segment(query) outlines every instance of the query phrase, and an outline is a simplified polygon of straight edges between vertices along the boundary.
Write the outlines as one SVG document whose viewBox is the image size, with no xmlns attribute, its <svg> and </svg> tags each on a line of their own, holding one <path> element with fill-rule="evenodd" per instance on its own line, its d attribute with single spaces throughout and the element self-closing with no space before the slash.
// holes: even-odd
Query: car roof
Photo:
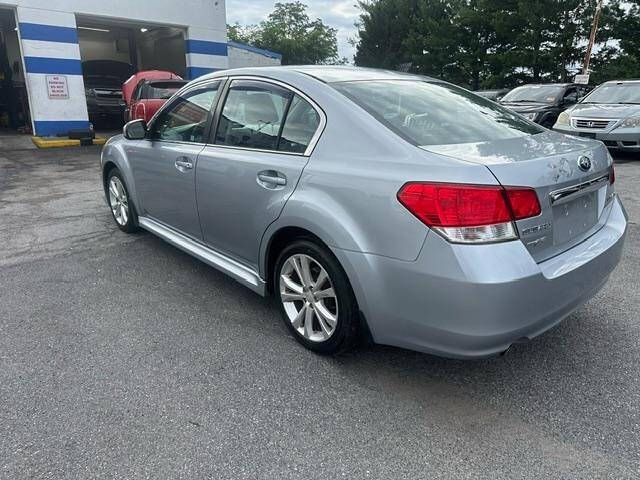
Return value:
<svg viewBox="0 0 640 480">
<path fill-rule="evenodd" d="M 295 73 L 311 77 L 325 83 L 330 83 L 354 81 L 359 80 L 423 80 L 427 79 L 435 81 L 441 81 L 432 78 L 419 75 L 380 69 L 346 66 L 332 66 L 311 65 L 307 66 L 275 66 L 231 69 L 214 72 L 198 79 L 214 78 L 231 74 L 236 75 L 246 75 L 269 76 L 276 78 L 282 73 Z"/>
<path fill-rule="evenodd" d="M 521 85 L 520 86 L 514 88 L 533 86 L 554 86 L 565 87 L 577 85 L 581 85 L 580 84 L 572 83 L 529 83 Z"/>
<path fill-rule="evenodd" d="M 603 84 L 617 84 L 636 83 L 640 83 L 640 79 L 629 79 L 625 80 L 612 80 L 604 82 Z"/>
</svg>

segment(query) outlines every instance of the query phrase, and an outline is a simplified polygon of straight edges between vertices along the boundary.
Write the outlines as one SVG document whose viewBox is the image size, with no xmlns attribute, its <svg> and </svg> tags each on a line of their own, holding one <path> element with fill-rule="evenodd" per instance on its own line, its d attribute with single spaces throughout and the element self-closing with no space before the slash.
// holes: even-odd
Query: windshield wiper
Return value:
<svg viewBox="0 0 640 480">
<path fill-rule="evenodd" d="M 629 105 L 640 105 L 640 102 L 616 102 L 616 104 Z"/>
<path fill-rule="evenodd" d="M 546 103 L 536 100 L 525 99 L 521 100 L 512 100 L 504 102 L 505 103 Z"/>
</svg>

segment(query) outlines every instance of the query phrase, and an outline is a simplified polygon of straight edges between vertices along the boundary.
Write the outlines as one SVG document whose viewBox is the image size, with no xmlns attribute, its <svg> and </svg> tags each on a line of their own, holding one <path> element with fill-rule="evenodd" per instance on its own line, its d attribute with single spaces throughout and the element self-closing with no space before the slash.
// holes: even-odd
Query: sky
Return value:
<svg viewBox="0 0 640 480">
<path fill-rule="evenodd" d="M 355 50 L 349 43 L 349 38 L 357 37 L 357 30 L 354 25 L 360 12 L 355 5 L 358 0 L 302 0 L 308 7 L 307 12 L 311 19 L 320 18 L 327 25 L 337 29 L 339 57 L 347 57 L 351 63 Z M 226 0 L 227 23 L 232 24 L 237 22 L 243 25 L 254 24 L 266 19 L 273 10 L 275 1 L 263 0 Z M 279 0 L 283 3 L 290 0 Z"/>
</svg>

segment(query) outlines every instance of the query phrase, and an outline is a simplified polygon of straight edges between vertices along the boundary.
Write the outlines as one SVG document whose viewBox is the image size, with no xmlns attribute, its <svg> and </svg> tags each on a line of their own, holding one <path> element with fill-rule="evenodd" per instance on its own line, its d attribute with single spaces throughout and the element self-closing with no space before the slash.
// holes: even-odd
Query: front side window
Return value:
<svg viewBox="0 0 640 480">
<path fill-rule="evenodd" d="M 241 80 L 234 80 L 229 89 L 219 122 L 216 135 L 216 143 L 221 145 L 268 150 L 276 150 L 281 127 L 292 93 L 285 89 L 275 85 L 259 81 Z"/>
<path fill-rule="evenodd" d="M 187 91 L 181 95 L 167 108 L 160 113 L 152 129 L 152 136 L 154 140 L 177 141 L 199 143 L 204 143 L 206 130 L 209 122 L 209 115 L 220 85 L 219 81 Z"/>
<path fill-rule="evenodd" d="M 577 88 L 571 88 L 565 93 L 564 97 L 564 101 L 567 103 L 576 103 L 578 100 L 578 92 Z"/>
<path fill-rule="evenodd" d="M 435 81 L 401 80 L 377 80 L 333 83 L 334 87 L 370 113 L 382 123 L 410 142 L 418 146 L 470 143 L 494 141 L 535 134 L 543 132 L 541 128 L 525 120 L 508 109 L 459 87 Z"/>
<path fill-rule="evenodd" d="M 295 95 L 292 99 L 279 142 L 278 147 L 278 151 L 283 151 L 297 153 L 304 153 L 309 145 L 319 126 L 320 122 L 320 116 L 311 104 L 298 95 Z"/>
</svg>

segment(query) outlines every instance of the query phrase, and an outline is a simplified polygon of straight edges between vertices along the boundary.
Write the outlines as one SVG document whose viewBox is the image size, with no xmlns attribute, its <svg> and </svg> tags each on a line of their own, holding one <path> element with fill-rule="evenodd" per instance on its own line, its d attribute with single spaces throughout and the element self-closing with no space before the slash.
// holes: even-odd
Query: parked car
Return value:
<svg viewBox="0 0 640 480">
<path fill-rule="evenodd" d="M 299 342 L 313 351 L 330 354 L 347 349 L 366 333 L 376 342 L 452 357 L 475 358 L 498 354 L 549 329 L 597 293 L 619 261 L 627 227 L 627 216 L 615 191 L 612 159 L 602 142 L 562 135 L 542 128 L 497 104 L 440 80 L 394 72 L 348 67 L 296 67 L 241 68 L 213 73 L 191 82 L 164 105 L 149 125 L 142 119 L 126 124 L 123 135 L 108 140 L 101 157 L 104 191 L 116 225 L 127 233 L 142 227 L 225 273 L 261 295 L 275 295 L 284 322 Z"/>
<path fill-rule="evenodd" d="M 142 118 L 148 121 L 159 107 L 174 93 L 187 83 L 181 77 L 174 73 L 166 71 L 152 70 L 139 72 L 131 76 L 122 86 L 122 96 L 126 105 L 124 115 L 125 123 L 133 119 Z M 136 116 L 132 116 L 130 112 L 134 110 L 132 102 L 138 111 Z"/>
<path fill-rule="evenodd" d="M 475 91 L 474 93 L 490 100 L 497 102 L 501 100 L 504 95 L 510 91 L 510 89 L 497 89 L 493 90 L 483 90 Z"/>
<path fill-rule="evenodd" d="M 558 132 L 601 140 L 608 148 L 625 151 L 640 152 L 640 80 L 627 80 L 623 81 L 612 81 L 604 83 L 594 90 L 578 104 L 570 108 L 560 115 L 553 128 Z"/>
<path fill-rule="evenodd" d="M 122 83 L 133 74 L 134 69 L 132 65 L 123 62 L 107 60 L 90 60 L 82 63 L 83 76 L 89 119 L 93 122 L 122 120 L 125 105 L 122 96 Z"/>
<path fill-rule="evenodd" d="M 134 92 L 129 109 L 129 120 L 139 119 L 143 119 L 148 122 L 164 103 L 169 99 L 181 88 L 189 82 L 182 80 L 145 80 L 139 84 L 139 88 Z"/>
<path fill-rule="evenodd" d="M 567 83 L 569 84 L 533 84 L 516 87 L 508 93 L 500 100 L 501 104 L 522 115 L 526 118 L 548 128 L 552 128 L 560 112 L 575 104 L 592 89 L 586 85 Z"/>
</svg>

